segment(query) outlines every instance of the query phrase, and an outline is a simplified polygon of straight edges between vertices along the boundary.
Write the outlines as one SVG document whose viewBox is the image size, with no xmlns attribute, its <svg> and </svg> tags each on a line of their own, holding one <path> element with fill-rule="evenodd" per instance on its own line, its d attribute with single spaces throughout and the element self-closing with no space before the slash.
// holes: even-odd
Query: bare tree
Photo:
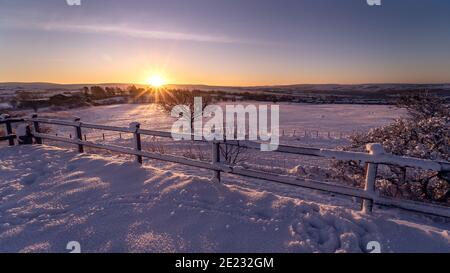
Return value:
<svg viewBox="0 0 450 273">
<path fill-rule="evenodd" d="M 235 165 L 248 160 L 249 159 L 249 155 L 246 147 L 239 146 L 239 140 L 237 145 L 230 145 L 225 142 L 223 145 L 220 145 L 220 152 L 222 157 L 227 164 L 231 165 Z"/>
<path fill-rule="evenodd" d="M 175 106 L 179 105 L 183 105 L 187 106 L 184 113 L 182 113 L 184 117 L 190 117 L 191 128 L 193 128 L 194 120 L 199 117 L 206 107 L 212 103 L 211 96 L 205 96 L 205 94 L 198 91 L 194 91 L 174 89 L 175 90 L 164 90 L 159 92 L 154 95 L 156 96 L 155 101 L 165 112 L 170 113 Z M 196 111 L 195 107 L 194 102 L 195 97 L 202 97 L 202 103 L 198 110 L 202 111 Z"/>
</svg>

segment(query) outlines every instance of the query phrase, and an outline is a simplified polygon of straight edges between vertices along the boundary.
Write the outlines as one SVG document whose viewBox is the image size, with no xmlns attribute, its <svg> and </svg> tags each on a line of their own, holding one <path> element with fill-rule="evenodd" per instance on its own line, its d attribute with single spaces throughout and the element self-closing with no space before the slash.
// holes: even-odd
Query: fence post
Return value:
<svg viewBox="0 0 450 273">
<path fill-rule="evenodd" d="M 12 129 L 11 123 L 10 119 L 9 121 L 10 117 L 8 114 L 5 118 L 6 118 L 6 124 L 5 122 L 7 134 L 7 136 L 11 137 L 7 140 L 9 141 L 9 146 L 14 146 L 14 139 L 10 136 L 13 134 Z"/>
<path fill-rule="evenodd" d="M 374 200 L 376 193 L 376 179 L 378 167 L 378 164 L 374 163 L 367 163 L 366 173 L 365 186 L 365 191 L 373 197 L 370 199 L 364 199 L 362 205 L 362 209 L 363 213 L 369 214 L 372 212 Z M 385 153 L 383 146 L 380 144 L 366 144 L 366 150 L 372 155 L 379 155 Z"/>
<path fill-rule="evenodd" d="M 36 133 L 40 133 L 40 131 L 39 122 L 37 121 L 33 121 L 34 130 Z M 35 137 L 37 145 L 38 144 L 43 144 L 42 138 L 38 137 Z M 32 119 L 37 119 L 38 117 L 38 115 L 37 114 L 33 114 L 32 117 Z"/>
<path fill-rule="evenodd" d="M 77 125 L 75 125 L 75 134 L 76 140 L 81 141 L 83 140 L 82 136 L 81 125 L 80 119 L 79 117 L 75 117 L 74 120 L 75 123 L 77 123 Z M 84 148 L 82 144 L 78 144 L 78 152 L 80 153 L 84 153 Z"/>
<path fill-rule="evenodd" d="M 134 139 L 134 149 L 137 151 L 141 151 L 142 147 L 141 146 L 141 139 L 140 134 L 138 131 L 140 127 L 140 124 L 136 122 L 132 122 L 134 123 L 130 123 L 130 129 L 133 133 Z M 136 162 L 139 162 L 137 163 L 142 164 L 142 156 L 140 155 L 136 155 Z"/>
<path fill-rule="evenodd" d="M 213 141 L 212 144 L 212 165 L 214 166 L 218 164 L 216 163 L 220 163 L 220 146 L 219 142 L 215 141 Z M 221 178 L 220 171 L 216 170 L 213 170 L 213 176 L 212 178 L 213 182 L 220 182 L 221 180 Z"/>
</svg>

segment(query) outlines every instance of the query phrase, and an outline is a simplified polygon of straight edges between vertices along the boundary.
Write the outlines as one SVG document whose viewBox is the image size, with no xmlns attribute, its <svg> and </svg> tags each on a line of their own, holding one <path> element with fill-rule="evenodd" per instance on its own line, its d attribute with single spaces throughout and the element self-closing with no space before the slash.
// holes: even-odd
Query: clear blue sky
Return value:
<svg viewBox="0 0 450 273">
<path fill-rule="evenodd" d="M 131 0 L 83 0 L 80 7 L 68 6 L 65 0 L 0 0 L 0 81 L 45 81 L 66 83 L 113 82 L 141 82 L 155 74 L 160 74 L 172 83 L 184 83 L 236 85 L 286 84 L 295 83 L 342 83 L 409 82 L 413 83 L 450 82 L 450 0 L 382 0 L 382 6 L 372 7 L 363 0 Z"/>
</svg>

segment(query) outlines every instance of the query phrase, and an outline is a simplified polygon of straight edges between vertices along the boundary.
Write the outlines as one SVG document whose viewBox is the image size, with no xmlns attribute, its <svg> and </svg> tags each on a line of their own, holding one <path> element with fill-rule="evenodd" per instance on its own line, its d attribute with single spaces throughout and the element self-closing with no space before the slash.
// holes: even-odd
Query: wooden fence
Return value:
<svg viewBox="0 0 450 273">
<path fill-rule="evenodd" d="M 6 135 L 4 136 L 0 136 L 0 141 L 8 141 L 10 146 L 13 146 L 14 144 L 14 139 L 18 138 L 17 137 L 14 133 L 13 135 L 12 125 L 15 123 L 20 123 L 24 122 L 24 119 L 20 119 L 10 118 L 9 116 L 5 116 L 3 117 L 5 118 L 0 120 L 0 125 L 5 124 L 6 130 Z"/>
<path fill-rule="evenodd" d="M 204 169 L 211 170 L 213 181 L 220 182 L 222 173 L 265 180 L 282 184 L 305 188 L 354 197 L 362 199 L 362 212 L 371 213 L 375 204 L 385 206 L 393 207 L 450 218 L 450 207 L 443 206 L 438 204 L 399 199 L 381 196 L 377 193 L 375 185 L 379 164 L 425 169 L 440 172 L 450 172 L 450 162 L 436 161 L 407 157 L 403 157 L 385 153 L 383 147 L 379 144 L 367 144 L 368 153 L 343 151 L 315 148 L 280 145 L 276 152 L 327 158 L 340 160 L 359 161 L 366 164 L 366 176 L 364 189 L 333 184 L 304 178 L 282 175 L 247 169 L 237 166 L 231 166 L 221 162 L 219 149 L 221 145 L 232 145 L 250 149 L 260 150 L 261 144 L 257 142 L 228 140 L 224 141 L 211 141 L 211 162 L 200 161 L 178 156 L 145 151 L 142 150 L 141 135 L 146 135 L 167 138 L 172 138 L 172 134 L 168 132 L 157 131 L 142 129 L 139 123 L 131 123 L 129 127 L 123 127 L 100 125 L 82 122 L 77 118 L 71 121 L 42 118 L 34 114 L 31 118 L 19 119 L 7 119 L 0 122 L 11 128 L 11 123 L 20 122 L 29 122 L 33 123 L 35 133 L 36 143 L 42 144 L 44 139 L 68 143 L 76 145 L 78 152 L 83 153 L 86 146 L 135 156 L 137 162 L 141 164 L 143 158 L 155 159 Z M 107 144 L 96 143 L 83 140 L 82 133 L 83 128 L 111 131 L 132 134 L 134 146 L 130 148 Z M 74 138 L 67 138 L 40 133 L 40 123 L 73 127 Z M 4 138 L 10 140 L 10 145 L 14 145 L 14 136 L 11 129 L 7 129 L 8 135 Z M 193 139 L 193 135 L 186 136 Z M 204 139 L 199 141 L 208 142 Z"/>
</svg>

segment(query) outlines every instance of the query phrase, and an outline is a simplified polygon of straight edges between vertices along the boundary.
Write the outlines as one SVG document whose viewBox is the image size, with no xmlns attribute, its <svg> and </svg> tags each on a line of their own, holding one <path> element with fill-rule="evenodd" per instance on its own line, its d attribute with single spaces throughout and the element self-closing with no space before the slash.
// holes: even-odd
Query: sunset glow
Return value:
<svg viewBox="0 0 450 273">
<path fill-rule="evenodd" d="M 160 75 L 153 75 L 147 79 L 146 83 L 151 86 L 155 88 L 158 88 L 164 86 L 166 83 L 166 81 L 164 77 Z"/>
<path fill-rule="evenodd" d="M 450 1 L 437 0 L 424 1 L 407 0 L 407 11 L 403 1 L 393 1 L 380 7 L 369 6 L 365 1 L 288 0 L 281 2 L 267 0 L 229 1 L 131 1 L 108 0 L 86 1 L 80 6 L 69 6 L 64 1 L 45 0 L 41 1 L 2 1 L 0 12 L 0 59 L 0 82 L 106 83 L 142 83 L 157 87 L 166 84 L 169 78 L 154 75 L 170 73 L 170 84 L 188 84 L 230 86 L 259 86 L 264 85 L 338 83 L 345 84 L 372 83 L 449 83 L 450 55 L 450 38 L 448 34 Z M 174 10 L 175 2 L 179 7 Z"/>
<path fill-rule="evenodd" d="M 292 267 L 307 270 L 304 261 L 311 261 L 310 267 L 318 269 L 335 253 L 362 253 L 367 257 L 377 253 L 450 253 L 450 0 L 240 0 L 0 0 L 0 253 L 87 253 L 146 253 L 143 262 L 148 269 L 167 268 L 181 272 L 281 271 Z M 408 260 L 401 265 L 415 265 L 414 260 Z M 103 260 L 101 265 L 118 263 L 114 261 Z M 316 253 L 317 261 L 304 253 Z"/>
</svg>

